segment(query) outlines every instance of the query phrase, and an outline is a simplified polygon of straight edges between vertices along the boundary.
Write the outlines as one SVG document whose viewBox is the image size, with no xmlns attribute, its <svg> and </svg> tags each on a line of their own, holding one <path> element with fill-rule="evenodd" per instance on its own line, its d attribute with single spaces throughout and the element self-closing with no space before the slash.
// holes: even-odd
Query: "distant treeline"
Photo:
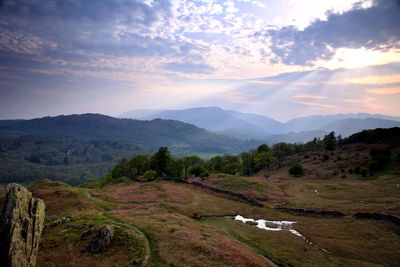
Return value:
<svg viewBox="0 0 400 267">
<path fill-rule="evenodd" d="M 76 138 L 59 137 L 49 136 L 21 136 L 23 137 L 0 138 L 0 183 L 19 182 L 33 182 L 45 178 L 49 178 L 55 180 L 60 180 L 75 185 L 83 182 L 90 178 L 103 176 L 112 169 L 121 157 L 130 157 L 136 154 L 146 152 L 144 149 L 129 141 L 107 140 L 83 140 Z"/>
</svg>

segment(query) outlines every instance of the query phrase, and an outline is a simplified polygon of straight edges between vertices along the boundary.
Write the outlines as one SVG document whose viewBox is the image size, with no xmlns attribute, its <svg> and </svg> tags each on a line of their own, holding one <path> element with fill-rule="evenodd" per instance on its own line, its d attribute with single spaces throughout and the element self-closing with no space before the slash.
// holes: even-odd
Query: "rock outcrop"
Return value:
<svg viewBox="0 0 400 267">
<path fill-rule="evenodd" d="M 32 193 L 22 186 L 15 184 L 10 184 L 7 186 L 6 197 L 0 219 L 0 261 L 3 266 L 36 266 L 36 262 L 40 238 L 45 218 L 45 203 L 40 199 L 32 197 Z"/>
<path fill-rule="evenodd" d="M 98 230 L 95 236 L 89 243 L 86 248 L 86 252 L 87 251 L 91 253 L 99 253 L 104 252 L 108 249 L 111 244 L 112 239 L 113 235 L 113 232 L 110 226 L 104 226 Z"/>
</svg>

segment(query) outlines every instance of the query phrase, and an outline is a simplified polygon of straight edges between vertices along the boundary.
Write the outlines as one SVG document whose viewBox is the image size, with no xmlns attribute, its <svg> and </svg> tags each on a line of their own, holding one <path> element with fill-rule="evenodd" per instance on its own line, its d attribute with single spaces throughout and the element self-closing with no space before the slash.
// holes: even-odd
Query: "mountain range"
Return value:
<svg viewBox="0 0 400 267">
<path fill-rule="evenodd" d="M 305 142 L 315 137 L 322 137 L 333 130 L 338 135 L 345 137 L 357 132 L 365 129 L 386 128 L 400 126 L 400 117 L 382 115 L 378 114 L 356 113 L 328 115 L 318 115 L 296 118 L 285 122 L 281 122 L 266 116 L 229 110 L 225 110 L 218 107 L 198 107 L 189 109 L 175 110 L 145 110 L 141 109 L 129 111 L 118 116 L 120 118 L 127 118 L 145 120 L 152 120 L 157 118 L 177 120 L 195 125 L 200 128 L 245 140 L 250 139 L 262 140 L 268 143 L 274 143 L 282 141 L 289 142 Z"/>
</svg>

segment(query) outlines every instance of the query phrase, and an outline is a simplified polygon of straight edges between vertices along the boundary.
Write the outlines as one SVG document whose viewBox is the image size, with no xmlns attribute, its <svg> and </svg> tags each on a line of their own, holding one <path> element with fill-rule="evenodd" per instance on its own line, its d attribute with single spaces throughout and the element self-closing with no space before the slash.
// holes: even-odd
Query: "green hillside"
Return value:
<svg viewBox="0 0 400 267">
<path fill-rule="evenodd" d="M 189 124 L 177 121 L 156 119 L 151 121 L 142 121 L 127 119 L 117 119 L 112 117 L 96 114 L 76 115 L 50 117 L 28 120 L 16 120 L 0 121 L 0 175 L 0 184 L 11 182 L 31 182 L 46 178 L 56 179 L 72 184 L 79 184 L 90 178 L 97 178 L 104 175 L 122 158 L 130 158 L 134 155 L 152 153 L 161 146 L 168 146 L 174 156 L 182 156 L 196 154 L 206 158 L 216 154 L 235 153 L 247 150 L 256 146 L 258 142 L 252 141 L 246 142 L 230 137 L 209 132 Z"/>
</svg>

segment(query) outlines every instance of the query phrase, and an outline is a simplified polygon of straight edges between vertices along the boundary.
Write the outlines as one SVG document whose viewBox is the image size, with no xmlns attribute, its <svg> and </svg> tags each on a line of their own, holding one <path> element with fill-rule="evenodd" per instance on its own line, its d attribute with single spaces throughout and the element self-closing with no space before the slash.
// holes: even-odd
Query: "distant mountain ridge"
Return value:
<svg viewBox="0 0 400 267">
<path fill-rule="evenodd" d="M 250 113 L 244 113 L 232 110 L 225 110 L 218 107 L 199 107 L 190 109 L 174 110 L 136 110 L 121 114 L 119 117 L 129 118 L 129 115 L 136 119 L 149 120 L 157 118 L 164 119 L 172 119 L 181 121 L 192 124 L 204 129 L 246 140 L 251 139 L 256 139 L 265 141 L 272 144 L 281 141 L 304 142 L 310 140 L 307 138 L 315 134 L 320 137 L 334 130 L 337 135 L 348 136 L 361 130 L 379 128 L 387 128 L 400 126 L 400 117 L 377 114 L 357 113 L 326 115 L 318 115 L 296 118 L 283 123 L 268 117 Z M 141 114 L 147 114 L 142 117 Z"/>
</svg>

